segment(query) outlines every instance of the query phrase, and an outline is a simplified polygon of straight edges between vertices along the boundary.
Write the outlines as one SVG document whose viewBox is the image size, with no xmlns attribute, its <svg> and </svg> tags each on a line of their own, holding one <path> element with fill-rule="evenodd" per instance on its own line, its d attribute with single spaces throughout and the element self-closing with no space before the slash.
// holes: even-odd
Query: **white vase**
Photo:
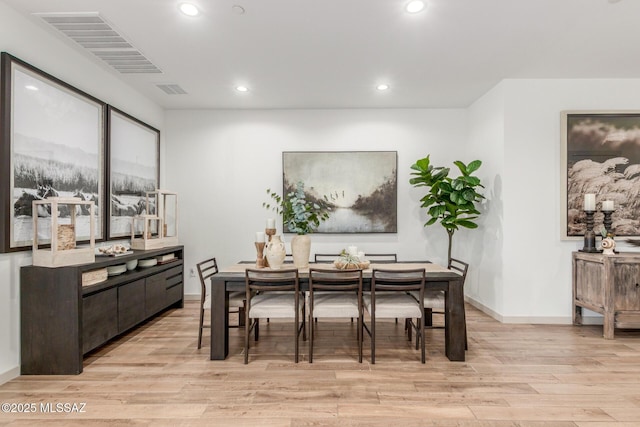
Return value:
<svg viewBox="0 0 640 427">
<path fill-rule="evenodd" d="M 307 268 L 309 265 L 310 248 L 311 242 L 309 235 L 297 235 L 292 238 L 291 243 L 291 247 L 293 259 L 294 266 L 298 268 Z"/>
<path fill-rule="evenodd" d="M 266 245 L 266 257 L 270 268 L 276 270 L 281 268 L 284 262 L 285 256 L 286 255 L 285 246 L 281 239 L 279 235 L 273 235 L 270 242 Z"/>
</svg>

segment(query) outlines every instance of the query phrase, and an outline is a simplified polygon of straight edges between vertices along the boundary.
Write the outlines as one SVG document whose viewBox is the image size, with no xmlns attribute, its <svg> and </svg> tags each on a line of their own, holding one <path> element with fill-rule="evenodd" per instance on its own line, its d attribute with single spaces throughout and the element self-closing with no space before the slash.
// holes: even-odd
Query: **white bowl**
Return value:
<svg viewBox="0 0 640 427">
<path fill-rule="evenodd" d="M 108 266 L 107 269 L 108 276 L 112 276 L 117 275 L 124 273 L 127 269 L 127 268 L 126 264 L 120 264 L 122 265 Z"/>
<path fill-rule="evenodd" d="M 141 268 L 145 268 L 155 266 L 157 263 L 157 259 L 153 258 L 149 258 L 151 259 L 144 259 L 139 261 L 138 264 Z"/>
<path fill-rule="evenodd" d="M 130 271 L 136 269 L 136 268 L 138 264 L 138 260 L 136 259 L 125 262 L 127 263 L 126 264 L 126 268 Z"/>
</svg>

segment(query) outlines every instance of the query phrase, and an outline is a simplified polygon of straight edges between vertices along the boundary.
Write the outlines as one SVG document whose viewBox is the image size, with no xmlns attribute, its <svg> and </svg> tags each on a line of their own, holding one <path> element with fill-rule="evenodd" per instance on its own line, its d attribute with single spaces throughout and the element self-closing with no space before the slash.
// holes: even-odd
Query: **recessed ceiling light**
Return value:
<svg viewBox="0 0 640 427">
<path fill-rule="evenodd" d="M 194 4 L 188 3 L 181 3 L 179 6 L 181 12 L 188 16 L 196 16 L 199 14 L 199 10 Z"/>
<path fill-rule="evenodd" d="M 389 89 L 389 85 L 385 84 L 380 84 L 376 86 L 377 90 L 381 91 L 385 91 L 385 90 Z"/>
<path fill-rule="evenodd" d="M 25 88 L 32 91 L 38 91 L 39 89 L 39 88 L 33 85 L 26 85 Z"/>
<path fill-rule="evenodd" d="M 405 7 L 405 10 L 409 13 L 413 13 L 411 14 L 417 13 L 425 9 L 426 6 L 424 2 L 419 0 L 413 0 L 408 3 Z"/>
<path fill-rule="evenodd" d="M 236 86 L 236 90 L 239 92 L 248 92 L 248 87 L 240 85 L 241 86 Z"/>
<path fill-rule="evenodd" d="M 238 14 L 236 15 L 241 15 L 245 13 L 245 9 L 242 6 L 238 5 L 233 5 L 232 8 L 233 13 Z"/>
</svg>

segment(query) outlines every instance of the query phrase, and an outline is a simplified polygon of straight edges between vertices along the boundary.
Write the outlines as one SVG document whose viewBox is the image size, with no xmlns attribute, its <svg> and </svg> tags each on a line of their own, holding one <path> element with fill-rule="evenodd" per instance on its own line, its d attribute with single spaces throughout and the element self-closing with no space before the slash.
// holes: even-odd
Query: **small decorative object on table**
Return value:
<svg viewBox="0 0 640 427">
<path fill-rule="evenodd" d="M 369 261 L 362 259 L 356 255 L 352 254 L 351 251 L 347 252 L 348 251 L 343 250 L 338 258 L 334 262 L 334 266 L 339 269 L 343 270 L 348 269 L 365 269 L 369 267 L 370 263 Z"/>
<path fill-rule="evenodd" d="M 265 232 L 256 232 L 256 238 L 255 245 L 257 252 L 256 264 L 256 268 L 264 268 L 265 266 L 264 252 L 265 244 Z"/>
<path fill-rule="evenodd" d="M 270 241 L 267 245 L 266 254 L 266 258 L 268 262 L 270 268 L 275 270 L 280 269 L 284 261 L 286 254 L 285 250 L 285 246 L 281 239 L 279 235 L 273 235 Z"/>
</svg>

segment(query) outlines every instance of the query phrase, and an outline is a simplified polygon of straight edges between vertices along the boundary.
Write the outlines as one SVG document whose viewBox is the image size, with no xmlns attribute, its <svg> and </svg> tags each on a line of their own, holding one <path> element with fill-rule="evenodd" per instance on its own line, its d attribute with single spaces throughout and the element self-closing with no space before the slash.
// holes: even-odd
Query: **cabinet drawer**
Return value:
<svg viewBox="0 0 640 427">
<path fill-rule="evenodd" d="M 83 354 L 101 345 L 118 334 L 117 300 L 118 296 L 118 291 L 115 287 L 84 297 L 82 303 L 83 316 L 82 333 L 83 339 L 82 344 Z"/>
<path fill-rule="evenodd" d="M 118 289 L 118 329 L 120 333 L 125 331 L 139 323 L 145 319 L 145 280 L 141 279 L 134 282 L 122 285 Z"/>
<path fill-rule="evenodd" d="M 172 287 L 171 287 L 166 290 L 166 301 L 167 305 L 170 305 L 175 303 L 183 299 L 183 284 L 181 283 L 177 285 Z"/>
</svg>

